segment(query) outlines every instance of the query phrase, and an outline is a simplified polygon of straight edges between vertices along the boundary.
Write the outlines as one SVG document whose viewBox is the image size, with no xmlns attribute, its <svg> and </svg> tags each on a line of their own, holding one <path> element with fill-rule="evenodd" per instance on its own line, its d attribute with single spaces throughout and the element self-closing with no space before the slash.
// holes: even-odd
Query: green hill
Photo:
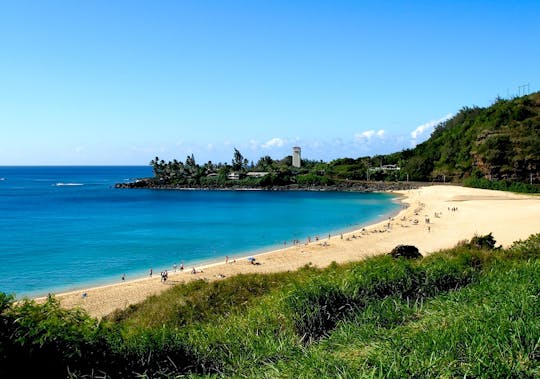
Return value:
<svg viewBox="0 0 540 379">
<path fill-rule="evenodd" d="M 408 173 L 411 180 L 447 180 L 460 181 L 469 177 L 493 180 L 508 180 L 516 182 L 529 182 L 531 178 L 537 182 L 540 178 L 540 92 L 509 100 L 499 99 L 492 105 L 486 108 L 474 107 L 464 107 L 452 118 L 438 125 L 429 139 L 412 149 L 384 156 L 385 163 L 401 164 L 404 172 Z"/>
</svg>

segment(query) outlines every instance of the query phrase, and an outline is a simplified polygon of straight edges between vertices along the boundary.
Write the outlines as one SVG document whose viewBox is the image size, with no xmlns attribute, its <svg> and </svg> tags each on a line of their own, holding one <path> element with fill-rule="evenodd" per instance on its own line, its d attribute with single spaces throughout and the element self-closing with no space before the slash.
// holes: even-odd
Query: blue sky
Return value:
<svg viewBox="0 0 540 379">
<path fill-rule="evenodd" d="M 156 155 L 165 159 L 183 159 L 192 152 L 198 162 L 231 160 L 234 146 L 252 161 L 266 154 L 278 159 L 290 154 L 292 145 L 301 145 L 303 157 L 319 160 L 389 153 L 410 147 L 428 138 L 433 126 L 468 105 L 489 106 L 497 96 L 507 98 L 525 91 L 519 87 L 528 83 L 530 92 L 538 91 L 540 68 L 540 1 L 510 1 L 188 1 L 0 1 L 0 165 L 72 165 L 146 164 Z"/>
</svg>

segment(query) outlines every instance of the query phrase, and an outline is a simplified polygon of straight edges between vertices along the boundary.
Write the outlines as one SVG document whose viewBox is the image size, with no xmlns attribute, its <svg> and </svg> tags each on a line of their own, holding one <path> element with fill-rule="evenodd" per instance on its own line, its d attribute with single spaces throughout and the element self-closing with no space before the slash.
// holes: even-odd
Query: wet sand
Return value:
<svg viewBox="0 0 540 379">
<path fill-rule="evenodd" d="M 81 307 L 94 316 L 101 317 L 114 311 L 139 302 L 152 295 L 158 294 L 176 284 L 197 279 L 216 280 L 242 273 L 263 273 L 295 270 L 307 264 L 324 267 L 333 262 L 341 263 L 360 260 L 373 255 L 386 253 L 399 244 L 414 244 L 423 255 L 454 246 L 460 241 L 472 238 L 475 234 L 483 235 L 491 232 L 499 245 L 508 246 L 516 240 L 525 239 L 531 234 L 540 233 L 540 196 L 517 195 L 512 193 L 443 185 L 438 185 L 411 190 L 394 192 L 400 195 L 404 208 L 391 219 L 357 230 L 329 237 L 321 235 L 317 241 L 312 237 L 311 243 L 304 241 L 297 245 L 254 256 L 257 264 L 252 264 L 244 257 L 231 257 L 229 263 L 223 262 L 195 268 L 199 273 L 192 274 L 192 267 L 186 267 L 185 271 L 170 272 L 166 283 L 161 282 L 159 272 L 151 277 L 59 294 L 55 295 L 65 307 Z"/>
</svg>

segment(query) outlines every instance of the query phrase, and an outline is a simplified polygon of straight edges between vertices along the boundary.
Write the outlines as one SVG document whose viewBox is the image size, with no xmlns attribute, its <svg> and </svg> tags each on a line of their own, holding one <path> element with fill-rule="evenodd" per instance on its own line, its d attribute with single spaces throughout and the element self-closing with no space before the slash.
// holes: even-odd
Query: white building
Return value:
<svg viewBox="0 0 540 379">
<path fill-rule="evenodd" d="M 246 174 L 248 177 L 261 178 L 269 174 L 269 172 L 249 172 Z"/>
<path fill-rule="evenodd" d="M 301 166 L 301 148 L 296 146 L 297 147 L 293 147 L 292 164 L 293 167 L 300 168 Z"/>
</svg>

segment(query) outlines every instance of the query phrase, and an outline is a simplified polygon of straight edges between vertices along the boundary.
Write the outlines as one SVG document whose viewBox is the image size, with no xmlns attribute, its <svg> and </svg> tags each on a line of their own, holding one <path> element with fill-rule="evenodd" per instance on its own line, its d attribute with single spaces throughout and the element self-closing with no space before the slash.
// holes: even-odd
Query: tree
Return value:
<svg viewBox="0 0 540 379">
<path fill-rule="evenodd" d="M 193 154 L 190 154 L 192 155 L 186 157 L 186 166 L 191 167 L 189 168 L 194 168 L 196 165 L 195 159 Z"/>
<path fill-rule="evenodd" d="M 239 151 L 238 149 L 234 148 L 234 153 L 232 163 L 232 167 L 234 171 L 241 171 L 245 166 L 243 165 L 247 165 L 247 160 L 245 160 L 243 156 Z"/>
<path fill-rule="evenodd" d="M 266 171 L 270 170 L 274 162 L 272 158 L 271 157 L 267 155 L 268 156 L 264 156 L 259 159 L 255 167 L 259 170 L 262 171 Z"/>
</svg>

